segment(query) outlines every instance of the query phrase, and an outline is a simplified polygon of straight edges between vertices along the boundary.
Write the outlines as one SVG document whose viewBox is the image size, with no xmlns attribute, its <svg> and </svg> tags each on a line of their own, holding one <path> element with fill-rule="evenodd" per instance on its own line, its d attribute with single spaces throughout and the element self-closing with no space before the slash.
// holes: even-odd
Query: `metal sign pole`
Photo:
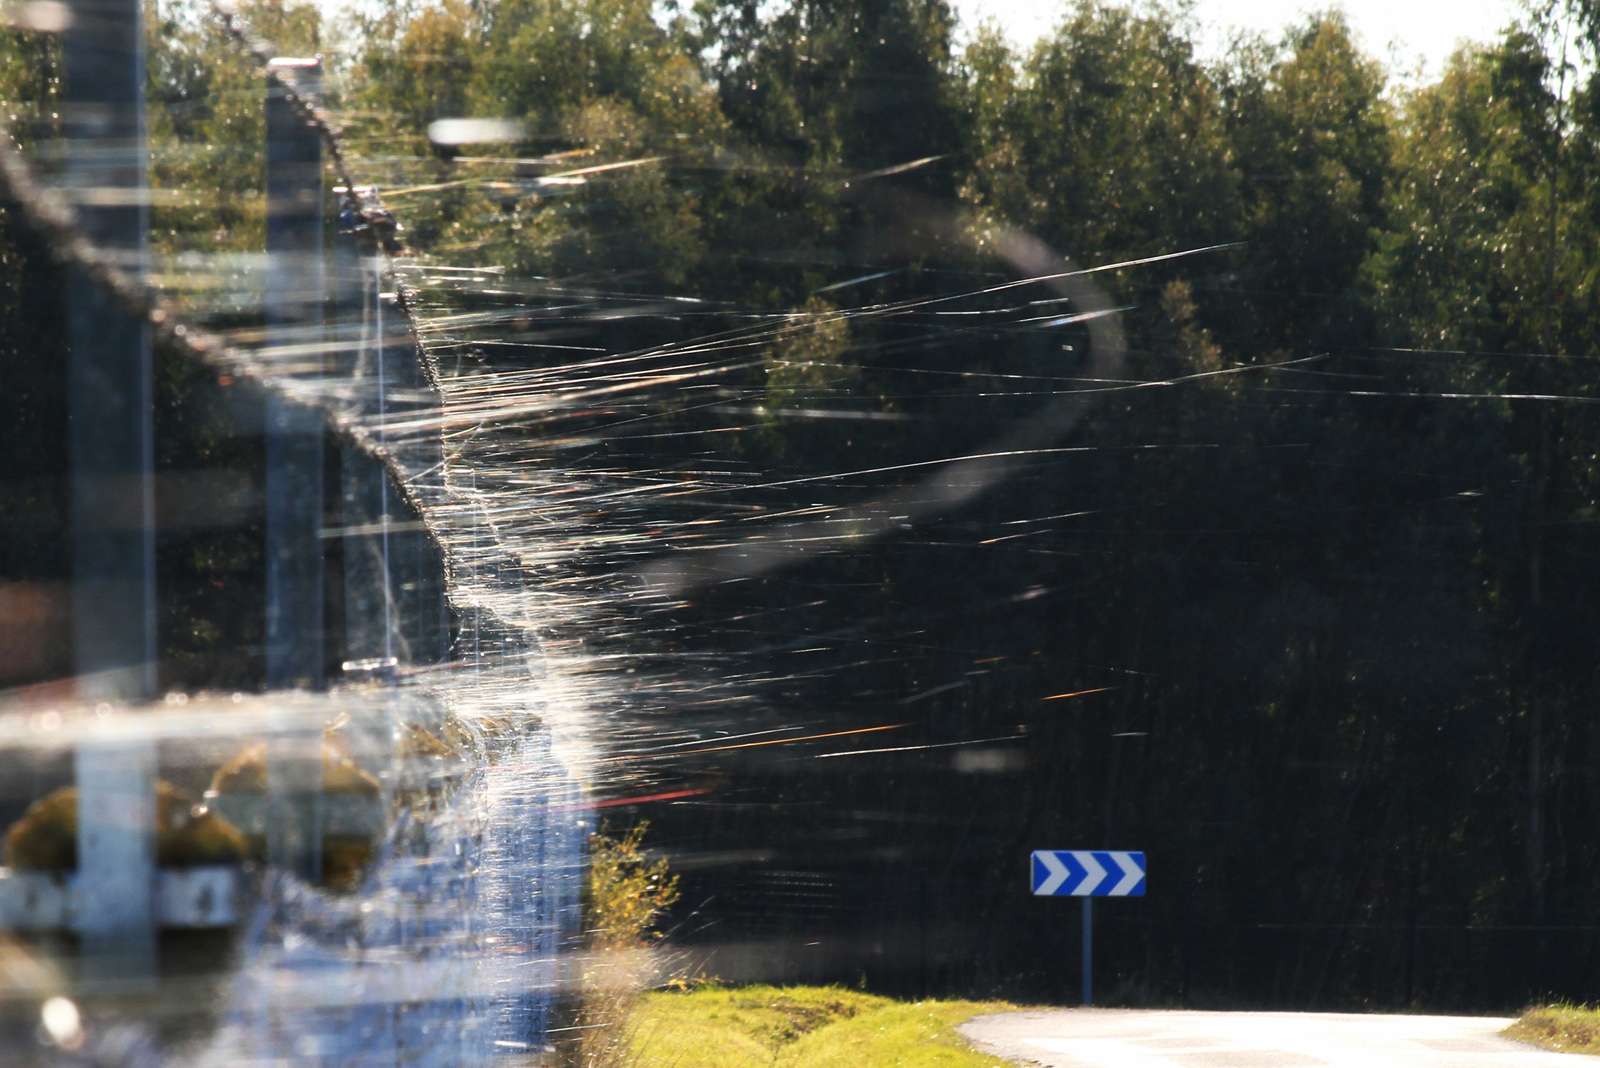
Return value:
<svg viewBox="0 0 1600 1068">
<path fill-rule="evenodd" d="M 80 697 L 97 702 L 134 702 L 148 699 L 156 690 L 155 538 L 152 351 L 148 324 L 122 310 L 101 288 L 80 277 L 70 295 L 69 359 L 74 668 Z M 144 102 L 145 61 L 139 0 L 77 0 L 63 46 L 64 175 L 86 235 L 138 278 L 146 272 L 148 222 Z M 149 974 L 155 964 L 154 745 L 147 740 L 120 740 L 111 744 L 86 741 L 73 754 L 78 798 L 78 902 L 85 955 L 99 975 L 115 979 Z"/>
<path fill-rule="evenodd" d="M 1092 905 L 1094 898 L 1086 896 L 1081 898 L 1082 904 L 1082 950 L 1081 973 L 1082 1004 L 1086 1007 L 1093 1005 L 1092 974 L 1093 938 Z"/>
</svg>

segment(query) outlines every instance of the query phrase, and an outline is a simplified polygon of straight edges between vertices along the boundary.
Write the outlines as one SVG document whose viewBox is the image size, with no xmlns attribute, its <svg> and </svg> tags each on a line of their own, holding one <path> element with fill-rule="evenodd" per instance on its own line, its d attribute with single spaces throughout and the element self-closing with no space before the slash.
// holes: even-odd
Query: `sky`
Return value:
<svg viewBox="0 0 1600 1068">
<path fill-rule="evenodd" d="M 1411 69 L 1419 57 L 1429 72 L 1437 73 L 1459 39 L 1485 40 L 1493 37 L 1519 10 L 1518 0 L 1343 0 L 1342 6 L 1370 54 L 1392 62 L 1397 71 Z M 1328 3 L 1263 0 L 1197 0 L 1195 12 L 1203 28 L 1201 46 L 1208 54 L 1219 54 L 1232 26 L 1274 34 L 1306 12 L 1326 8 Z M 1065 5 L 1061 0 L 953 0 L 964 24 L 971 26 L 984 17 L 996 19 L 1013 41 L 1025 47 L 1049 29 Z"/>
</svg>

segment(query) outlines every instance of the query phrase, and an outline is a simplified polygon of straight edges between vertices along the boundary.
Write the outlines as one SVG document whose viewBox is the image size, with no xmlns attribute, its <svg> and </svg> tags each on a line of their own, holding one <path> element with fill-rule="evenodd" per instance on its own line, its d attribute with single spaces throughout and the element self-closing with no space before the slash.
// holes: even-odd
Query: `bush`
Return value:
<svg viewBox="0 0 1600 1068">
<path fill-rule="evenodd" d="M 585 890 L 585 926 L 587 943 L 577 1015 L 577 1063 L 584 1068 L 618 1068 L 628 1062 L 628 1023 L 645 989 L 657 982 L 659 967 L 651 948 L 664 936 L 654 925 L 679 899 L 679 885 L 664 858 L 650 859 L 642 845 L 649 823 L 641 821 L 619 835 L 604 826 L 589 838 L 590 861 Z"/>
</svg>

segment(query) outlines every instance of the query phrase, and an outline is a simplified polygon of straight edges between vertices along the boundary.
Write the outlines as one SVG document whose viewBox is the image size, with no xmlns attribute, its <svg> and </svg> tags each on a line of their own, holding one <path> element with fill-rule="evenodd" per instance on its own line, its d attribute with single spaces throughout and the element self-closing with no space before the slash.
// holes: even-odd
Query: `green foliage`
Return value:
<svg viewBox="0 0 1600 1068">
<path fill-rule="evenodd" d="M 1518 36 L 1492 52 L 1459 52 L 1439 84 L 1420 91 L 1408 102 L 1402 123 L 1389 199 L 1395 226 L 1381 237 L 1380 252 L 1371 266 L 1386 313 L 1420 343 L 1436 347 L 1497 348 L 1516 343 L 1517 321 L 1537 297 L 1526 288 L 1542 279 L 1543 270 L 1507 272 L 1508 259 L 1543 247 L 1539 152 L 1530 150 L 1524 128 L 1545 103 L 1542 74 L 1526 64 L 1528 39 Z M 1526 134 L 1541 140 L 1546 132 L 1536 128 Z M 1514 71 L 1517 92 L 1508 92 Z"/>
<path fill-rule="evenodd" d="M 642 842 L 650 824 L 641 820 L 619 836 L 604 827 L 590 838 L 586 894 L 586 929 L 592 946 L 602 950 L 627 949 L 649 944 L 661 937 L 653 925 L 678 900 L 678 878 L 669 872 L 667 859 L 648 857 Z"/>
<path fill-rule="evenodd" d="M 1584 109 L 1565 99 L 1556 67 L 1534 34 L 1515 30 L 1493 48 L 1459 53 L 1439 83 L 1419 91 L 1409 102 L 1402 120 L 1389 196 L 1393 221 L 1371 266 L 1384 315 L 1424 345 L 1469 349 L 1571 351 L 1589 343 L 1600 302 L 1596 270 L 1590 251 L 1595 227 L 1592 197 L 1596 168 L 1592 126 Z"/>
<path fill-rule="evenodd" d="M 492 9 L 479 37 L 468 84 L 467 106 L 476 113 L 518 118 L 528 122 L 530 140 L 536 143 L 597 145 L 583 116 L 598 100 L 629 114 L 624 123 L 628 147 L 655 149 L 702 145 L 715 138 L 721 123 L 714 96 L 694 63 L 654 19 L 650 0 L 508 0 Z"/>
<path fill-rule="evenodd" d="M 764 355 L 766 378 L 766 403 L 769 409 L 783 409 L 820 390 L 842 390 L 848 388 L 855 369 L 840 361 L 849 348 L 850 329 L 846 316 L 821 298 L 813 295 L 793 317 Z"/>
<path fill-rule="evenodd" d="M 576 1023 L 579 1039 L 572 1051 L 582 1068 L 621 1068 L 629 1062 L 626 1023 L 656 967 L 647 950 L 661 937 L 654 924 L 678 899 L 678 882 L 664 858 L 650 859 L 642 844 L 649 823 L 640 821 L 618 836 L 604 826 L 590 837 L 588 870 L 585 887 L 585 927 L 590 951 L 585 960 Z"/>
<path fill-rule="evenodd" d="M 1098 263 L 1239 239 L 1239 186 L 1217 78 L 1195 58 L 1192 42 L 1158 9 L 1134 10 L 1081 1 L 1019 67 L 995 35 L 981 35 L 968 56 L 972 79 L 971 166 L 962 195 L 989 219 L 1028 229 L 1082 263 Z"/>
<path fill-rule="evenodd" d="M 713 68 L 727 114 L 742 136 L 776 154 L 783 162 L 811 167 L 873 169 L 952 150 L 960 119 L 953 108 L 952 15 L 945 0 L 919 4 L 905 0 L 797 0 L 773 9 L 763 20 L 736 23 L 736 36 L 715 48 Z M 705 5 L 697 10 L 707 38 L 716 32 L 717 19 Z"/>
<path fill-rule="evenodd" d="M 1239 341 L 1271 350 L 1306 351 L 1336 340 L 1355 340 L 1361 294 L 1356 282 L 1382 223 L 1383 193 L 1388 173 L 1390 116 L 1382 67 L 1359 51 L 1342 15 L 1316 15 L 1289 33 L 1279 54 L 1245 48 L 1237 51 L 1228 86 L 1228 123 L 1241 171 L 1243 224 L 1237 235 L 1246 241 L 1244 280 L 1252 328 Z"/>
<path fill-rule="evenodd" d="M 4 121 L 13 144 L 26 147 L 37 138 L 52 136 L 59 131 L 60 68 L 61 60 L 59 42 L 54 36 L 6 26 L 0 29 L 0 116 Z"/>
<path fill-rule="evenodd" d="M 151 243 L 158 256 L 198 252 L 255 252 L 264 245 L 265 212 L 263 144 L 265 78 L 256 61 L 231 41 L 199 0 L 146 0 L 146 27 L 150 185 L 155 192 L 151 210 Z M 262 0 L 240 6 L 240 21 L 288 54 L 316 54 L 320 21 L 313 5 Z M 252 296 L 239 299 L 240 311 L 253 306 Z M 182 301 L 188 295 L 179 290 L 173 297 Z M 229 280 L 236 284 L 241 280 L 237 272 Z"/>
<path fill-rule="evenodd" d="M 399 119 L 413 135 L 423 132 L 434 119 L 467 116 L 467 95 L 472 76 L 477 33 L 471 8 L 461 0 L 445 0 L 437 5 L 425 7 L 390 29 L 399 36 L 391 45 L 373 32 L 366 35 L 367 44 L 357 82 L 361 101 L 389 121 Z"/>
<path fill-rule="evenodd" d="M 1171 345 L 1187 367 L 1198 373 L 1216 372 L 1222 369 L 1222 350 L 1207 329 L 1197 321 L 1198 307 L 1195 301 L 1192 285 L 1179 278 L 1169 283 L 1161 292 L 1161 307 L 1172 327 Z"/>
</svg>

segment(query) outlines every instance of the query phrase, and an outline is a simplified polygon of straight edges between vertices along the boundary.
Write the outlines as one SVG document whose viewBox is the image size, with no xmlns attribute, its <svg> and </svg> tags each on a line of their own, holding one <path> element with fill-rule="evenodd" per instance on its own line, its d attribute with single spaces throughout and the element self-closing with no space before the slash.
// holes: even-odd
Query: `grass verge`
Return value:
<svg viewBox="0 0 1600 1068">
<path fill-rule="evenodd" d="M 1006 1063 L 973 1050 L 954 1029 L 972 1016 L 1016 1008 L 1003 1002 L 945 1001 L 903 1002 L 838 987 L 712 987 L 648 994 L 632 1012 L 628 1032 L 631 1068 L 855 1068 L 862 1065 L 893 1065 L 902 1068 L 1001 1068 Z"/>
<path fill-rule="evenodd" d="M 1553 1051 L 1600 1055 L 1600 1008 L 1569 1004 L 1556 1004 L 1529 1009 L 1503 1033 L 1509 1037 Z"/>
</svg>

